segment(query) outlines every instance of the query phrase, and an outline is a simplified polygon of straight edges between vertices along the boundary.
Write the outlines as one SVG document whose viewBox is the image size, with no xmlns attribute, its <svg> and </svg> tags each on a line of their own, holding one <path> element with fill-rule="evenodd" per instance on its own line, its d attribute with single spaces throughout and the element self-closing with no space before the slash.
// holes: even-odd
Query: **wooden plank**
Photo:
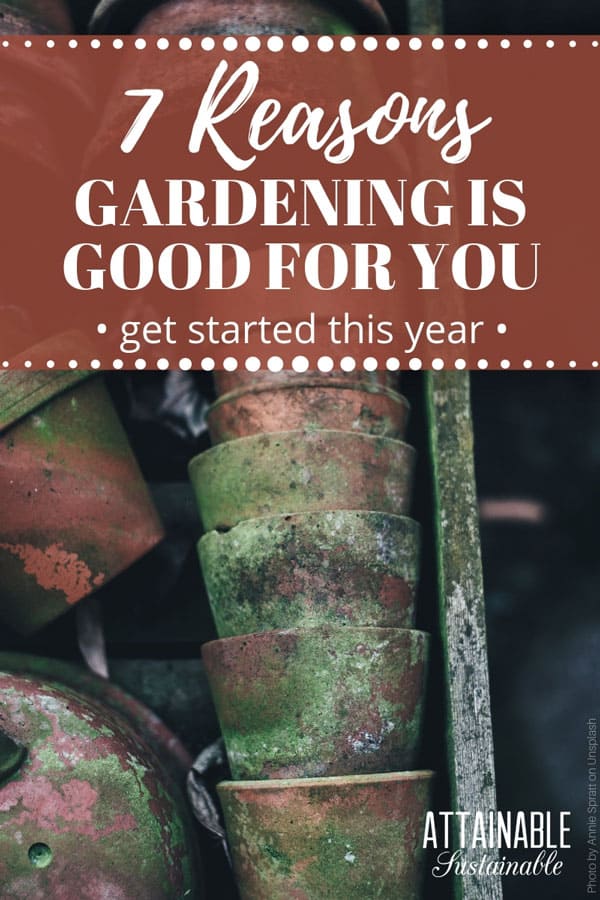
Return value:
<svg viewBox="0 0 600 900">
<path fill-rule="evenodd" d="M 416 34 L 441 34 L 443 31 L 443 21 L 444 17 L 443 8 L 443 0 L 407 0 L 407 8 L 408 20 L 411 33 Z"/>
<path fill-rule="evenodd" d="M 438 572 L 441 635 L 444 650 L 448 719 L 447 723 L 449 766 L 452 808 L 456 810 L 489 812 L 496 809 L 494 754 L 490 702 L 485 613 L 473 452 L 473 439 L 468 372 L 425 372 L 425 386 L 433 472 L 435 529 Z M 502 896 L 501 880 L 498 876 L 474 874 L 455 878 L 455 897 L 459 900 L 499 900 Z M 463 861 L 479 863 L 485 854 L 489 860 L 496 858 L 494 851 L 477 848 L 464 850 Z"/>
</svg>

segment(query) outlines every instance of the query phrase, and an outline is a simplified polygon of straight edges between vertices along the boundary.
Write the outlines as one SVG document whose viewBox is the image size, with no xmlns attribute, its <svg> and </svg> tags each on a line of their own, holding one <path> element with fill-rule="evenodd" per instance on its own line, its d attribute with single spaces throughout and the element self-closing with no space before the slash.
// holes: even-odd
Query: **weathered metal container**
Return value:
<svg viewBox="0 0 600 900">
<path fill-rule="evenodd" d="M 242 900 L 325 900 L 423 900 L 422 887 L 425 856 L 423 841 L 425 814 L 430 805 L 433 774 L 427 770 L 389 774 L 259 782 L 224 782 L 217 787 L 224 812 L 235 872 Z"/>
<path fill-rule="evenodd" d="M 418 578 L 419 527 L 415 520 L 371 511 L 338 510 L 322 512 L 272 516 L 246 520 L 225 533 L 214 531 L 205 534 L 197 545 L 209 600 L 219 637 L 288 628 L 312 627 L 330 624 L 409 628 L 414 625 L 414 594 Z"/>
<path fill-rule="evenodd" d="M 163 538 L 163 530 L 121 424 L 101 378 L 88 378 L 81 372 L 27 372 L 11 371 L 0 374 L 0 494 L 2 498 L 2 517 L 0 523 L 0 619 L 26 635 L 42 627 L 138 560 Z"/>
<path fill-rule="evenodd" d="M 188 467 L 205 530 L 229 528 L 246 519 L 274 514 L 342 509 L 364 509 L 404 515 L 408 512 L 411 494 L 415 452 L 409 445 L 389 438 L 339 431 L 322 430 L 287 432 L 252 436 L 220 444 L 195 457 Z"/>
<path fill-rule="evenodd" d="M 197 861 L 194 832 L 183 798 L 160 761 L 129 721 L 100 702 L 53 679 L 7 671 L 0 662 L 1 723 L 4 757 L 0 764 L 0 872 L 2 897 L 54 900 L 97 900 L 101 897 L 134 900 L 178 900 L 204 897 Z"/>
<path fill-rule="evenodd" d="M 413 630 L 331 626 L 324 628 L 283 630 L 222 639 L 204 645 L 203 657 L 234 780 L 326 776 L 400 770 L 413 767 L 419 747 L 428 657 L 428 634 Z"/>
<path fill-rule="evenodd" d="M 351 386 L 359 388 L 378 386 L 394 389 L 398 386 L 398 374 L 380 370 L 370 372 L 359 370 L 350 373 L 335 371 L 329 373 L 310 371 L 303 374 L 285 370 L 274 374 L 264 369 L 254 373 L 240 369 L 233 372 L 217 371 L 213 376 L 216 392 L 219 396 L 239 390 L 249 390 L 260 386 L 283 387 L 300 384 L 318 387 L 330 387 L 334 386 L 345 387 Z"/>
<path fill-rule="evenodd" d="M 212 444 L 257 434 L 287 431 L 321 429 L 342 430 L 403 439 L 408 419 L 409 407 L 407 400 L 398 393 L 379 387 L 347 385 L 342 386 L 305 384 L 298 382 L 275 388 L 267 385 L 257 385 L 254 389 L 234 392 L 222 396 L 208 410 L 207 421 Z"/>
<path fill-rule="evenodd" d="M 370 33 L 389 33 L 389 22 L 381 4 L 376 0 L 296 0 L 231 0 L 215 0 L 208 4 L 198 0 L 174 0 L 174 2 L 158 4 L 149 0 L 132 4 L 121 0 L 101 0 L 92 17 L 90 28 L 94 33 L 124 33 L 132 30 L 138 33 L 159 34 L 295 34 L 299 33 L 320 34 L 350 33 L 356 31 Z"/>
</svg>

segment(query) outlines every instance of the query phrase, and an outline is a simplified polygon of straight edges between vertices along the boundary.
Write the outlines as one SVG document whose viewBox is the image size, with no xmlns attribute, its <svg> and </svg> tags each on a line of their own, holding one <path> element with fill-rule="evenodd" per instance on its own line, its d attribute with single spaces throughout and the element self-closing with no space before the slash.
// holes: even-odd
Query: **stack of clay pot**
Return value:
<svg viewBox="0 0 600 900">
<path fill-rule="evenodd" d="M 429 636 L 414 629 L 414 596 L 418 573 L 419 525 L 408 517 L 415 450 L 403 442 L 409 404 L 379 376 L 330 374 L 222 375 L 216 381 L 220 396 L 207 415 L 213 447 L 191 461 L 190 472 L 206 533 L 199 542 L 199 554 L 219 639 L 204 646 L 203 656 L 223 734 L 233 780 L 219 786 L 239 886 L 244 900 L 277 900 L 295 895 L 309 900 L 400 897 L 404 900 L 420 897 L 423 821 L 428 804 L 431 772 L 414 771 L 419 747 Z"/>
</svg>

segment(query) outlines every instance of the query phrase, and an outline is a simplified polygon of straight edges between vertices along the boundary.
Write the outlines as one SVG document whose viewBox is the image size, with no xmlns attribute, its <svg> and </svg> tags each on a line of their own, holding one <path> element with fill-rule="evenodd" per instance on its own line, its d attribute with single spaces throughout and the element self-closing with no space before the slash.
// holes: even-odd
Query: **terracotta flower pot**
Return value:
<svg viewBox="0 0 600 900">
<path fill-rule="evenodd" d="M 102 897 L 129 900 L 179 900 L 183 897 L 198 898 L 205 896 L 197 865 L 194 829 L 183 797 L 151 748 L 128 720 L 97 700 L 50 677 L 6 671 L 0 663 L 0 692 L 3 697 L 0 750 L 0 840 L 3 897 L 54 900 L 97 900 Z M 10 747 L 22 752 L 11 757 Z"/>
<path fill-rule="evenodd" d="M 361 774 L 412 768 L 419 746 L 428 654 L 428 634 L 412 630 L 332 626 L 323 628 L 276 631 L 217 640 L 203 646 L 203 657 L 234 780 Z"/>
<path fill-rule="evenodd" d="M 321 34 L 349 33 L 356 31 L 370 33 L 388 33 L 389 22 L 378 0 L 321 0 L 249 0 L 245 3 L 240 0 L 215 0 L 208 4 L 198 0 L 176 0 L 170 3 L 159 4 L 150 0 L 137 0 L 133 3 L 122 0 L 101 0 L 93 15 L 89 29 L 96 33 L 121 33 L 133 31 L 137 33 L 160 34 L 294 34 L 298 33 Z"/>
<path fill-rule="evenodd" d="M 375 387 L 337 386 L 304 384 L 300 382 L 274 388 L 265 384 L 250 390 L 239 391 L 222 396 L 209 409 L 207 419 L 210 436 L 213 444 L 256 434 L 298 430 L 325 429 L 342 430 L 403 439 L 408 419 L 409 405 L 405 398 L 395 392 Z"/>
<path fill-rule="evenodd" d="M 415 453 L 410 445 L 388 438 L 337 431 L 297 431 L 247 437 L 221 444 L 195 457 L 188 467 L 205 530 L 229 528 L 246 519 L 282 513 L 321 511 L 335 509 L 364 509 L 403 515 L 407 513 L 410 501 Z"/>
<path fill-rule="evenodd" d="M 422 848 L 425 816 L 430 805 L 433 774 L 425 770 L 390 774 L 260 782 L 225 782 L 217 787 L 224 812 L 235 872 L 242 900 L 322 900 L 327 897 L 333 900 L 421 900 L 425 853 Z"/>
<path fill-rule="evenodd" d="M 334 370 L 330 373 L 324 373 L 311 371 L 304 374 L 287 371 L 276 373 L 262 370 L 254 373 L 241 369 L 234 372 L 216 371 L 213 376 L 216 392 L 218 396 L 240 390 L 248 390 L 265 385 L 273 387 L 282 387 L 299 384 L 315 386 L 315 387 L 348 386 L 358 387 L 373 386 L 387 387 L 391 389 L 397 388 L 398 380 L 398 373 L 391 373 L 383 370 L 371 372 L 360 370 L 349 373 Z"/>
<path fill-rule="evenodd" d="M 414 520 L 382 513 L 344 510 L 265 517 L 247 520 L 225 533 L 211 531 L 199 540 L 198 549 L 207 591 L 219 638 L 285 628 L 314 627 L 328 624 L 411 628 L 414 623 L 414 592 L 418 577 L 419 527 Z"/>
<path fill-rule="evenodd" d="M 159 542 L 164 532 L 113 405 L 101 378 L 86 378 L 82 372 L 9 372 L 0 375 L 0 494 L 3 499 L 0 526 L 0 619 L 25 634 L 38 630 L 131 565 Z"/>
</svg>

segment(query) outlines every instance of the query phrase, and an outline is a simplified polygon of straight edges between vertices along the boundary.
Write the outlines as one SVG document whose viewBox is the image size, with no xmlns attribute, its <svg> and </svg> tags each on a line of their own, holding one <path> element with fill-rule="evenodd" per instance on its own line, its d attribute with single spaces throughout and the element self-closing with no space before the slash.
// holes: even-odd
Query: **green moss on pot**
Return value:
<svg viewBox="0 0 600 900">
<path fill-rule="evenodd" d="M 311 627 L 333 624 L 392 627 L 412 627 L 414 623 L 414 592 L 418 577 L 419 527 L 414 520 L 378 512 L 353 510 L 328 511 L 274 516 L 246 520 L 225 533 L 213 531 L 203 536 L 198 545 L 200 560 L 218 635 L 224 637 L 283 628 Z"/>
</svg>

